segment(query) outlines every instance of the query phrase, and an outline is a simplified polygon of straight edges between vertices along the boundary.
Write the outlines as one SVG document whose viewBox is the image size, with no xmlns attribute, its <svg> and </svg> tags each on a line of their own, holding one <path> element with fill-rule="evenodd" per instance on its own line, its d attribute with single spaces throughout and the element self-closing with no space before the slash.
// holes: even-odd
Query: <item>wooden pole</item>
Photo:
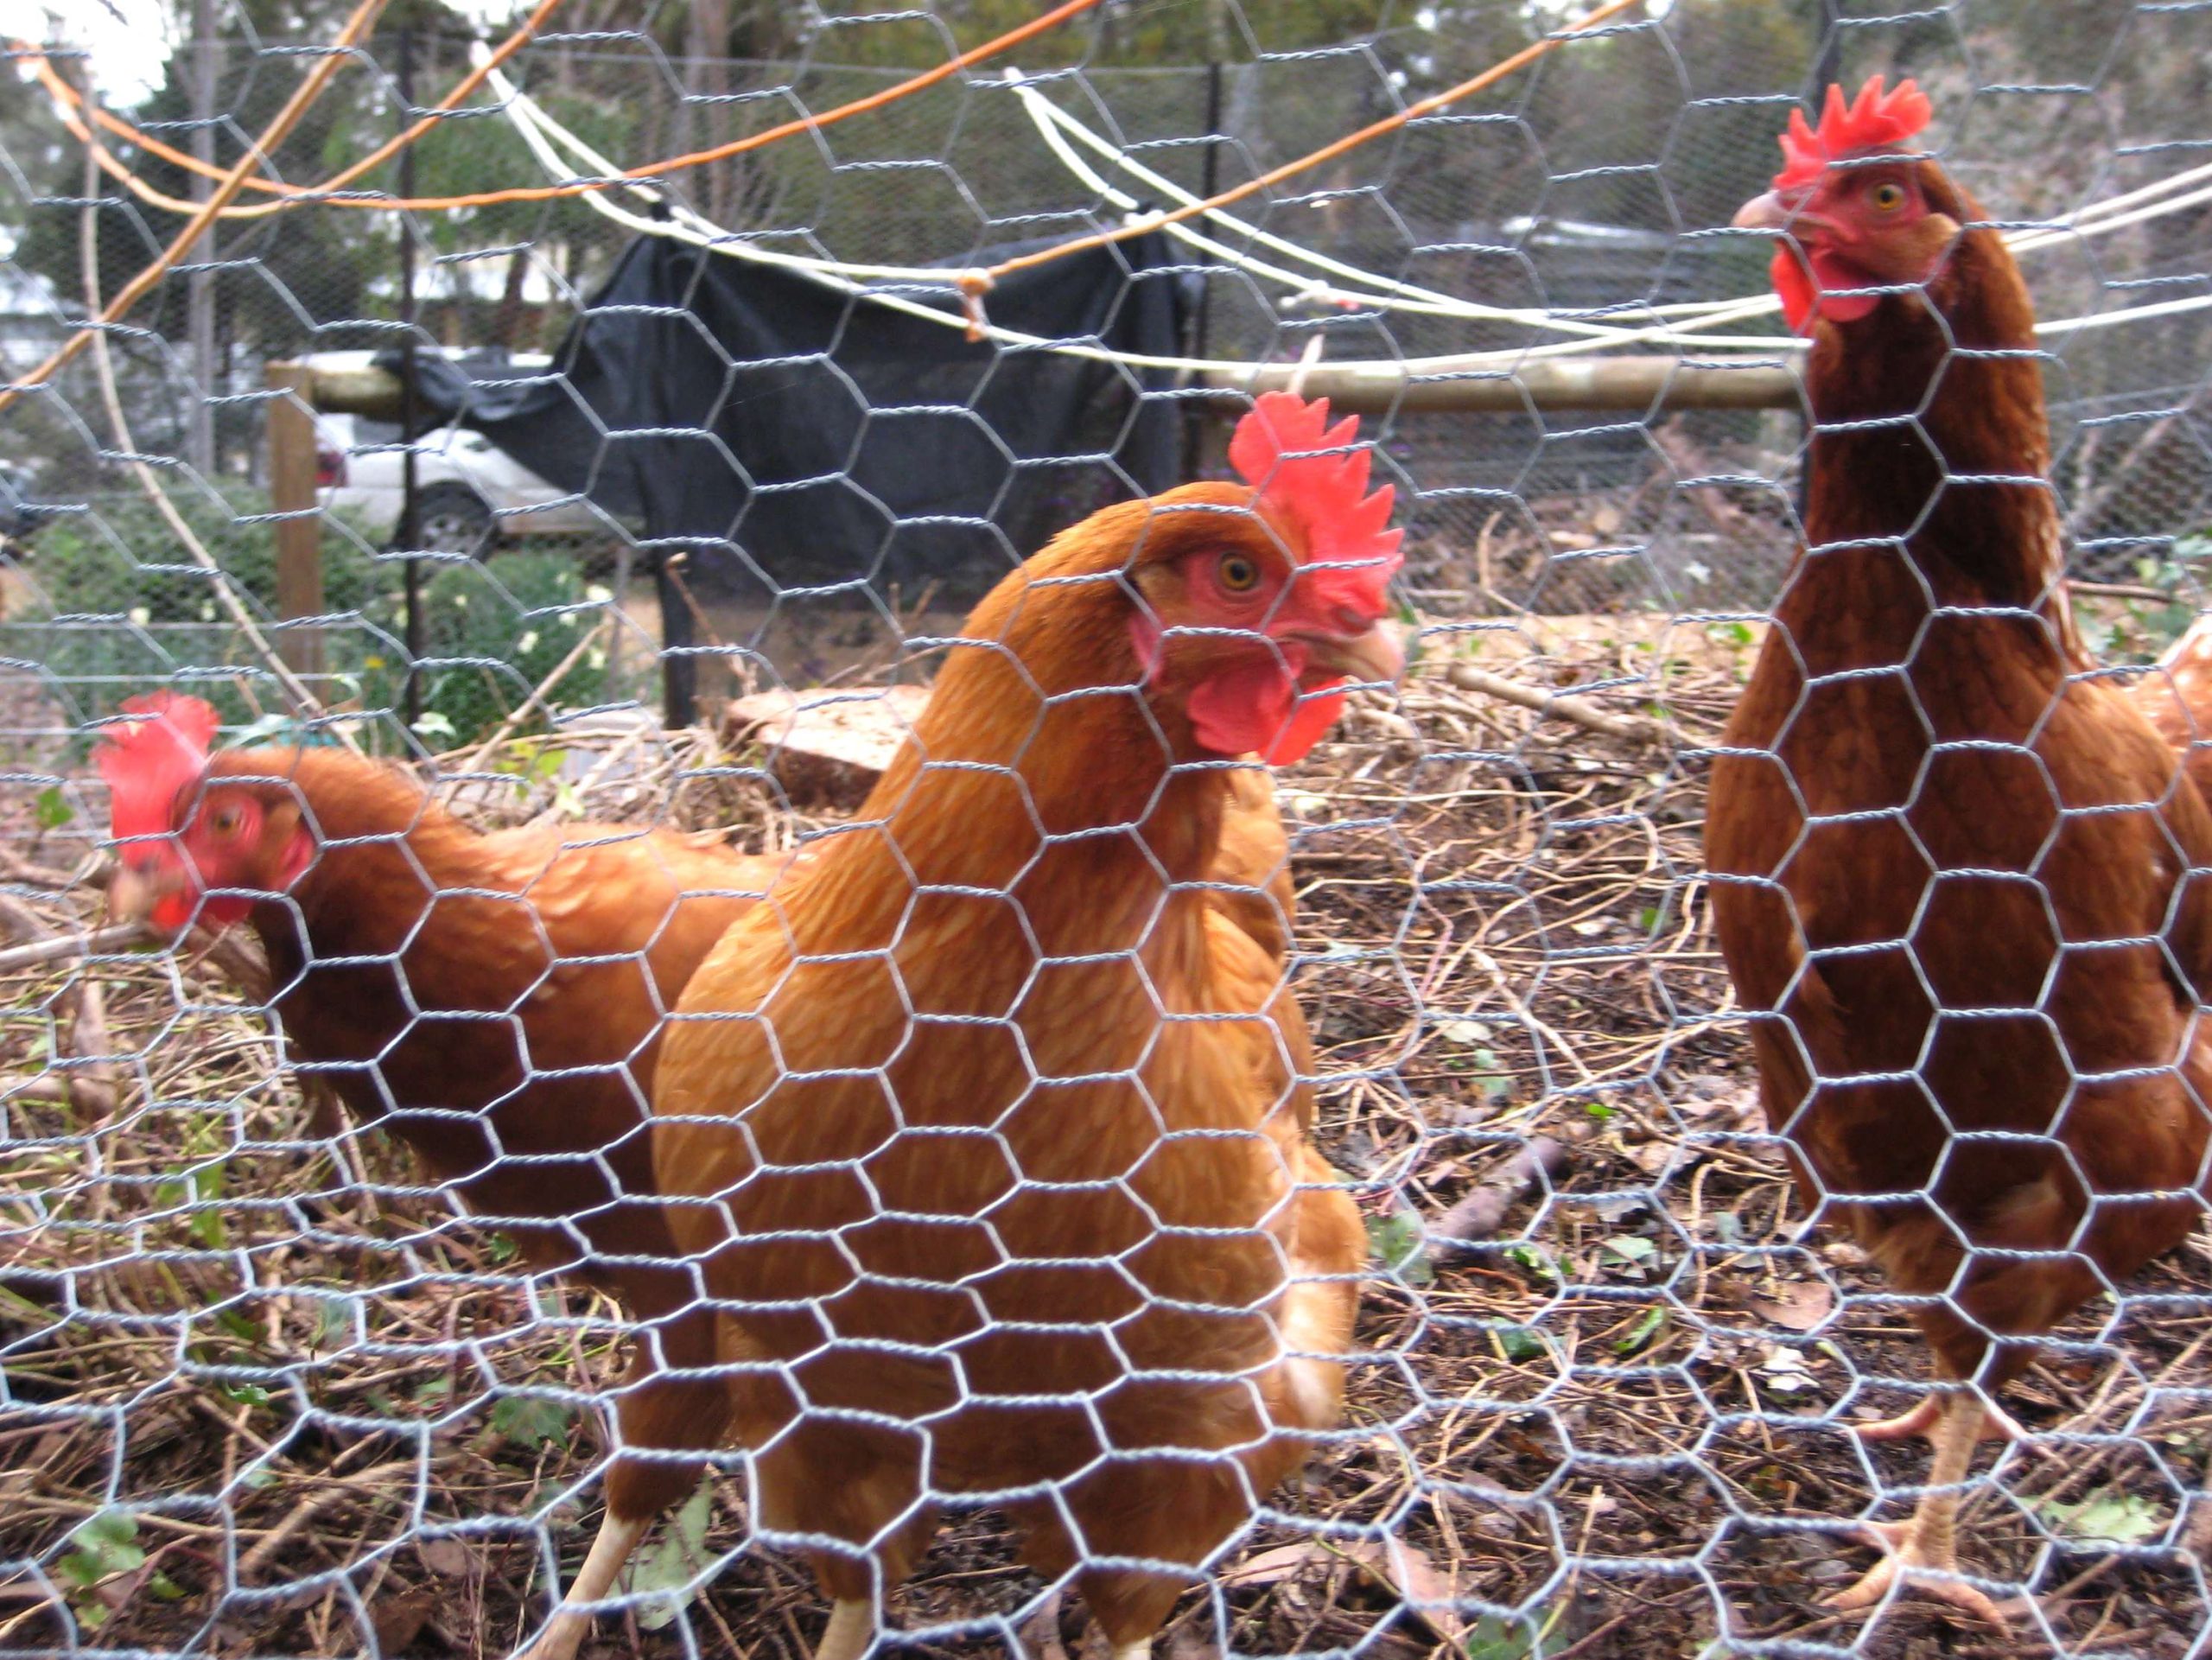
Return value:
<svg viewBox="0 0 2212 1660">
<path fill-rule="evenodd" d="M 273 511 L 287 516 L 276 521 L 276 601 L 280 619 L 319 615 L 324 608 L 317 493 L 317 435 L 313 416 L 315 376 L 302 365 L 273 361 L 266 368 L 265 385 L 277 395 L 269 401 L 267 422 L 270 492 Z M 319 628 L 287 627 L 278 633 L 278 650 L 289 665 L 304 679 L 312 680 L 324 671 L 323 637 Z"/>
<path fill-rule="evenodd" d="M 424 653 L 421 561 L 414 557 L 421 544 L 415 389 L 417 321 L 415 224 L 411 214 L 404 211 L 397 215 L 401 337 L 401 390 L 402 492 L 397 543 L 408 555 L 403 566 L 404 637 L 409 666 L 403 689 L 402 715 L 411 731 L 422 715 L 422 677 L 418 665 Z M 403 25 L 398 33 L 397 92 L 399 106 L 398 126 L 404 132 L 417 118 L 413 105 L 415 44 L 412 28 Z M 403 200 L 415 197 L 415 145 L 400 153 L 399 188 Z"/>
<path fill-rule="evenodd" d="M 1513 412 L 1528 409 L 1660 411 L 1687 409 L 1802 409 L 1799 370 L 1771 360 L 1687 363 L 1671 355 L 1645 355 L 1536 359 L 1503 369 L 1493 362 L 1432 359 L 1415 368 L 1391 360 L 1348 360 L 1316 364 L 1306 372 L 1304 391 L 1308 397 L 1327 396 L 1341 412 L 1363 414 Z M 401 383 L 382 370 L 316 372 L 313 399 L 317 408 L 391 421 L 398 417 Z M 1231 417 L 1243 412 L 1230 401 L 1287 386 L 1301 366 L 1287 363 L 1205 372 L 1198 378 L 1198 400 Z"/>
<path fill-rule="evenodd" d="M 1516 412 L 1532 409 L 1653 412 L 1686 409 L 1796 409 L 1802 404 L 1797 370 L 1771 362 L 1690 364 L 1667 355 L 1537 359 L 1506 368 L 1482 360 L 1455 367 L 1452 359 L 1432 359 L 1415 369 L 1390 361 L 1320 363 L 1303 371 L 1303 391 L 1309 398 L 1325 397 L 1340 414 Z M 1249 370 L 1209 372 L 1202 378 L 1205 389 L 1240 404 L 1219 406 L 1223 415 L 1241 414 L 1241 399 L 1264 391 L 1287 388 L 1301 365 L 1272 364 Z"/>
</svg>

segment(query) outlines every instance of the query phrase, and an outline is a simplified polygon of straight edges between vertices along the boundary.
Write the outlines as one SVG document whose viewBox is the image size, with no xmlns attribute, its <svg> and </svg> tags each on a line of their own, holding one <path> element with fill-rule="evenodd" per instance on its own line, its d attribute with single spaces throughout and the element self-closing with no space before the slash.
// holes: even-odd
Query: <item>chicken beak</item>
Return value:
<svg viewBox="0 0 2212 1660">
<path fill-rule="evenodd" d="M 1363 631 L 1354 634 L 1316 633 L 1301 639 L 1307 650 L 1307 674 L 1344 676 L 1357 683 L 1395 684 L 1405 671 L 1405 658 L 1401 628 L 1389 619 L 1378 619 Z"/>
<path fill-rule="evenodd" d="M 1743 204 L 1731 221 L 1734 229 L 1789 235 L 1802 244 L 1817 235 L 1842 240 L 1843 233 L 1839 220 L 1808 208 L 1809 193 L 1801 189 L 1789 195 L 1771 190 Z"/>
<path fill-rule="evenodd" d="M 1733 228 L 1750 231 L 1780 232 L 1789 227 L 1792 219 L 1791 209 L 1778 192 L 1770 191 L 1745 203 L 1732 219 Z"/>
<path fill-rule="evenodd" d="M 108 888 L 108 907 L 111 915 L 120 921 L 135 922 L 151 926 L 156 910 L 181 886 L 177 881 L 161 873 L 124 863 L 118 865 Z"/>
</svg>

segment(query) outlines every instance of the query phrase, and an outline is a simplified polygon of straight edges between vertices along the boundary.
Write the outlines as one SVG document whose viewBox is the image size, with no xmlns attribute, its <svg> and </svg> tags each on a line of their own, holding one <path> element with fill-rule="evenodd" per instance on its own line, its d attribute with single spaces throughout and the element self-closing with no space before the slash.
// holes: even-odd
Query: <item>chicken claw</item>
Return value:
<svg viewBox="0 0 2212 1660">
<path fill-rule="evenodd" d="M 1943 1399 L 1938 1392 L 1929 1392 L 1910 1411 L 1894 1417 L 1846 1426 L 1851 1434 L 1861 1441 L 1887 1441 L 1918 1437 L 1933 1438 L 1934 1428 L 1943 1412 Z M 2007 1441 L 2031 1453 L 2041 1453 L 2030 1432 L 1993 1402 L 1986 1402 L 1978 1440 Z"/>
<path fill-rule="evenodd" d="M 1883 1553 L 1882 1559 L 1854 1584 L 1823 1600 L 1823 1606 L 1839 1612 L 1853 1612 L 1878 1605 L 1901 1576 L 1914 1592 L 1947 1603 L 2009 1635 L 2012 1625 L 1995 1601 L 1960 1576 L 1954 1550 L 1936 1552 L 1924 1549 L 1917 1541 L 1918 1520 L 1904 1522 L 1861 1523 L 1859 1530 L 1862 1539 Z"/>
</svg>

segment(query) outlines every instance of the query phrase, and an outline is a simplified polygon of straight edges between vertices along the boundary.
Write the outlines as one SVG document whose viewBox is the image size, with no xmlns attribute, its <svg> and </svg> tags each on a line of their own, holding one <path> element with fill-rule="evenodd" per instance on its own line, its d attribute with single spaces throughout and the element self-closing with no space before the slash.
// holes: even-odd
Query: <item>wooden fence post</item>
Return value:
<svg viewBox="0 0 2212 1660">
<path fill-rule="evenodd" d="M 266 366 L 265 385 L 278 395 L 269 401 L 267 421 L 270 492 L 273 511 L 288 516 L 276 523 L 276 602 L 280 619 L 318 615 L 324 608 L 317 494 L 317 435 L 313 416 L 314 376 L 306 365 L 274 361 Z M 321 628 L 286 627 L 277 636 L 280 653 L 296 673 L 311 681 L 324 672 L 324 641 Z"/>
</svg>

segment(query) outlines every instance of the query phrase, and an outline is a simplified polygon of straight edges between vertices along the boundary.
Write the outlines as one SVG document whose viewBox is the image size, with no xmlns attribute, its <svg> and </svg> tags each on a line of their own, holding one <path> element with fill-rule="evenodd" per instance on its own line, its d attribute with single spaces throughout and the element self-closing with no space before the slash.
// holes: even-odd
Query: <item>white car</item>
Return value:
<svg viewBox="0 0 2212 1660">
<path fill-rule="evenodd" d="M 443 552 L 479 553 L 496 537 L 606 534 L 609 525 L 586 500 L 541 478 L 477 431 L 448 425 L 424 434 L 415 442 L 418 548 Z M 320 412 L 315 417 L 318 437 L 318 499 L 323 507 L 346 510 L 374 537 L 397 538 L 403 508 L 405 446 L 399 425 L 348 414 Z M 373 353 L 320 353 L 306 360 L 316 367 L 335 370 L 367 368 Z M 512 368 L 544 367 L 550 360 L 542 354 L 516 354 L 505 360 Z"/>
</svg>

